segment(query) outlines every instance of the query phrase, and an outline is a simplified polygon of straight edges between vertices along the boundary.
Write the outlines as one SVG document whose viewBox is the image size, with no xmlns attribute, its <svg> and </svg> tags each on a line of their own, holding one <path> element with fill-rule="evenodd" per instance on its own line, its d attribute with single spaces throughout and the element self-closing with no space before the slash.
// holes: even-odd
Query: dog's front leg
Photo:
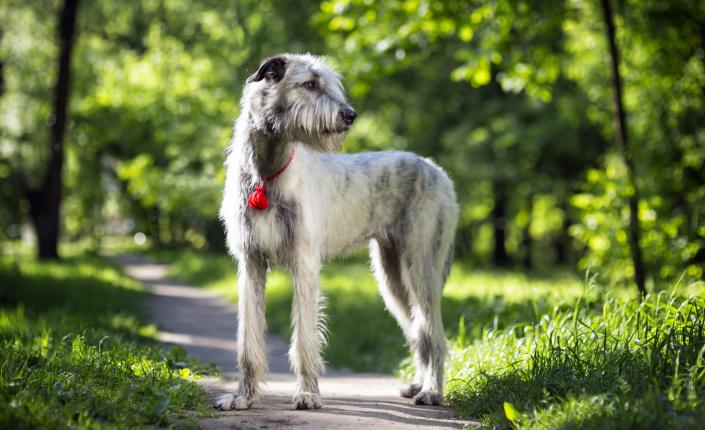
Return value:
<svg viewBox="0 0 705 430">
<path fill-rule="evenodd" d="M 222 396 L 217 402 L 215 407 L 221 410 L 244 409 L 251 407 L 259 392 L 259 383 L 267 371 L 267 361 L 265 337 L 266 325 L 264 307 L 264 294 L 267 266 L 267 262 L 264 256 L 258 254 L 244 255 L 238 262 L 238 322 L 237 333 L 239 380 L 239 385 L 235 393 Z"/>
<path fill-rule="evenodd" d="M 298 267 L 294 274 L 294 293 L 292 311 L 292 318 L 293 332 L 289 354 L 290 361 L 297 378 L 296 391 L 293 398 L 293 409 L 309 409 L 320 408 L 322 404 L 318 384 L 318 377 L 324 370 L 324 365 L 321 356 L 321 348 L 325 340 L 322 323 L 322 319 L 319 314 L 322 300 L 320 295 L 319 278 L 320 263 L 316 262 L 306 267 Z"/>
</svg>

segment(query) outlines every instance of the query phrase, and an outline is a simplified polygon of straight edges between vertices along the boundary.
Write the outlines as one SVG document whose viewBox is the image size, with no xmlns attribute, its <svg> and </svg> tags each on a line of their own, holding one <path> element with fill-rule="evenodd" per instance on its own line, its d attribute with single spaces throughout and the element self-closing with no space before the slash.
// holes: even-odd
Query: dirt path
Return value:
<svg viewBox="0 0 705 430">
<path fill-rule="evenodd" d="M 356 374 L 329 369 L 319 383 L 324 404 L 323 409 L 310 411 L 295 411 L 290 409 L 290 402 L 294 389 L 294 377 L 290 372 L 286 356 L 288 341 L 270 335 L 267 340 L 270 370 L 263 395 L 251 410 L 220 412 L 215 418 L 202 420 L 199 424 L 206 429 L 357 429 L 366 426 L 382 429 L 438 429 L 461 428 L 473 422 L 453 419 L 451 411 L 446 408 L 413 405 L 409 400 L 398 396 L 399 381 L 391 375 L 377 374 Z M 169 346 L 177 345 L 187 350 L 190 356 L 217 364 L 222 372 L 224 378 L 205 380 L 201 382 L 211 401 L 224 392 L 234 390 L 235 384 L 236 343 L 235 338 L 236 315 L 234 307 L 219 295 L 166 278 L 169 266 L 154 263 L 143 257 L 131 255 L 117 255 L 109 258 L 123 267 L 128 274 L 144 283 L 153 294 L 146 304 L 150 316 L 160 329 L 159 340 Z"/>
</svg>

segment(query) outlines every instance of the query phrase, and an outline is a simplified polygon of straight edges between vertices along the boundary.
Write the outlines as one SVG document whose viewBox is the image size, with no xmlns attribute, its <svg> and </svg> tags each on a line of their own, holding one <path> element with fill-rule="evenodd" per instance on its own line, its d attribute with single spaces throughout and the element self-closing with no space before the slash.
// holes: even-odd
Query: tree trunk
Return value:
<svg viewBox="0 0 705 430">
<path fill-rule="evenodd" d="M 629 150 L 627 134 L 627 121 L 622 99 L 622 82 L 619 68 L 620 64 L 619 50 L 616 43 L 614 19 L 611 7 L 610 0 L 601 0 L 603 15 L 607 31 L 611 63 L 615 109 L 614 112 L 615 140 L 620 152 L 626 169 L 628 185 L 632 187 L 633 191 L 628 198 L 629 217 L 628 232 L 628 239 L 634 271 L 636 285 L 642 296 L 646 295 L 645 279 L 646 275 L 642 255 L 640 241 L 640 230 L 638 214 L 638 208 L 639 196 L 635 179 L 633 159 Z"/>
<path fill-rule="evenodd" d="M 495 183 L 494 186 L 494 207 L 491 213 L 492 221 L 494 229 L 494 239 L 493 264 L 497 266 L 508 266 L 509 260 L 506 248 L 506 214 L 508 199 L 505 188 L 502 184 Z"/>
<path fill-rule="evenodd" d="M 521 247 L 522 249 L 522 265 L 524 269 L 529 270 L 533 268 L 532 252 L 533 246 L 533 240 L 530 229 L 532 218 L 533 203 L 533 199 L 529 197 L 527 205 L 527 210 L 529 215 L 528 220 L 526 224 L 522 229 Z"/>
<path fill-rule="evenodd" d="M 4 93 L 5 89 L 4 68 L 4 63 L 1 58 L 0 60 L 0 95 L 1 97 Z M 3 31 L 0 27 L 0 42 L 1 44 L 4 35 Z"/>
<path fill-rule="evenodd" d="M 30 204 L 30 211 L 36 232 L 38 244 L 38 256 L 43 259 L 57 259 L 60 217 L 60 209 L 62 189 L 62 174 L 64 159 L 64 139 L 68 113 L 68 104 L 70 85 L 70 62 L 74 39 L 76 18 L 79 0 L 65 0 L 59 16 L 59 37 L 60 51 L 58 63 L 58 75 L 54 92 L 53 120 L 49 142 L 49 160 L 45 177 L 39 189 L 29 191 L 28 200 Z"/>
<path fill-rule="evenodd" d="M 211 219 L 206 222 L 205 229 L 205 233 L 209 251 L 218 252 L 225 252 L 226 248 L 224 228 L 219 219 Z"/>
<path fill-rule="evenodd" d="M 157 248 L 161 248 L 164 244 L 162 238 L 161 212 L 158 206 L 153 207 L 148 209 L 149 225 L 148 224 L 149 234 L 151 237 L 153 245 Z"/>
</svg>

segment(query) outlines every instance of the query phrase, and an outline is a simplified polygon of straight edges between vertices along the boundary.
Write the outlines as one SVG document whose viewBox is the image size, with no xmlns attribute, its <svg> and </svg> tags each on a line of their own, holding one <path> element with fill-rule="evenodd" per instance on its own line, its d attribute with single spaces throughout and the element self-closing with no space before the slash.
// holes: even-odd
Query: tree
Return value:
<svg viewBox="0 0 705 430">
<path fill-rule="evenodd" d="M 60 212 L 63 181 L 62 174 L 64 162 L 64 139 L 68 113 L 68 106 L 71 76 L 71 55 L 73 50 L 76 18 L 79 0 L 65 0 L 59 15 L 59 23 L 58 30 L 60 51 L 58 61 L 58 73 L 54 93 L 52 124 L 49 142 L 49 158 L 45 175 L 40 187 L 36 189 L 30 189 L 27 196 L 30 206 L 30 213 L 36 230 L 39 257 L 45 259 L 55 259 L 59 258 L 58 249 L 58 241 L 60 230 Z"/>
<path fill-rule="evenodd" d="M 628 199 L 629 216 L 628 227 L 628 239 L 634 271 L 634 277 L 637 288 L 643 297 L 647 294 L 645 283 L 646 276 L 640 241 L 640 232 L 638 208 L 639 204 L 639 196 L 636 183 L 634 179 L 634 164 L 628 144 L 627 119 L 622 97 L 622 77 L 619 69 L 620 65 L 619 50 L 616 41 L 614 19 L 611 7 L 610 0 L 601 0 L 602 10 L 607 32 L 607 36 L 611 62 L 612 81 L 614 96 L 614 114 L 615 142 L 618 147 L 626 170 L 627 184 L 632 189 Z"/>
</svg>

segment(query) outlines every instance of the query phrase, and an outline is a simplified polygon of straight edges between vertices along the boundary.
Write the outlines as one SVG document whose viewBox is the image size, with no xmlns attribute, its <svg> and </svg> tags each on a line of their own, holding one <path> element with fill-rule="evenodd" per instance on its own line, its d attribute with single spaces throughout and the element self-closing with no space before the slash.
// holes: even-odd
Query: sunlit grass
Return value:
<svg viewBox="0 0 705 430">
<path fill-rule="evenodd" d="M 145 324 L 139 311 L 139 303 L 145 296 L 142 286 L 99 258 L 87 255 L 74 255 L 61 262 L 38 262 L 25 253 L 16 249 L 0 258 L 0 428 L 133 428 L 145 426 L 191 425 L 196 414 L 207 413 L 203 391 L 190 380 L 194 377 L 189 370 L 179 369 L 184 360 L 183 354 L 176 350 L 166 357 L 146 336 L 154 334 L 154 327 Z"/>
<path fill-rule="evenodd" d="M 517 428 L 696 428 L 705 418 L 705 356 L 705 302 L 698 298 L 684 299 L 662 293 L 651 296 L 646 302 L 613 298 L 609 294 L 598 304 L 579 302 L 567 309 L 556 307 L 537 322 L 516 324 L 503 330 L 487 330 L 478 340 L 457 336 L 451 343 L 447 390 L 447 399 L 461 415 L 481 418 L 485 427 L 510 427 L 503 409 L 504 402 L 512 403 L 523 415 L 513 423 Z"/>
<path fill-rule="evenodd" d="M 517 303 L 543 296 L 548 301 L 572 300 L 582 295 L 584 288 L 581 280 L 574 275 L 566 272 L 559 272 L 550 276 L 533 275 L 518 271 L 479 270 L 463 265 L 455 264 L 444 289 L 444 296 L 449 298 L 462 300 L 470 295 L 477 297 L 491 298 L 501 296 L 507 303 Z"/>
</svg>

